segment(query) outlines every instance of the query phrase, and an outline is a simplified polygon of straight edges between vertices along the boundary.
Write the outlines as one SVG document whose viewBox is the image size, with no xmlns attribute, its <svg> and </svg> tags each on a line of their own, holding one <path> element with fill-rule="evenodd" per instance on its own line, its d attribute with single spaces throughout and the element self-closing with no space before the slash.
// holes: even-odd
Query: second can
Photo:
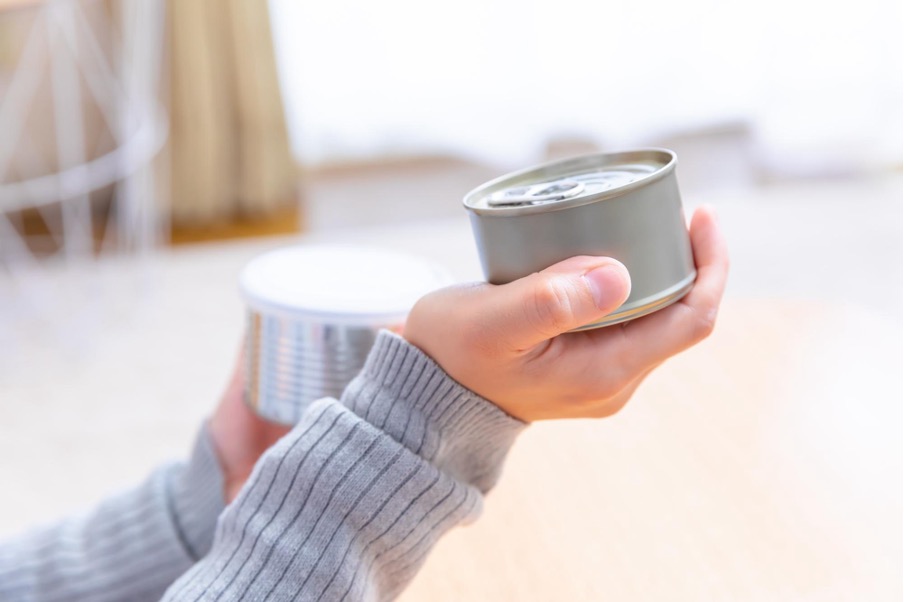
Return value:
<svg viewBox="0 0 904 602">
<path fill-rule="evenodd" d="M 490 283 L 503 284 L 541 270 L 567 258 L 579 255 L 608 256 L 620 261 L 628 268 L 632 283 L 631 294 L 622 306 L 608 316 L 581 329 L 601 327 L 641 317 L 677 301 L 689 291 L 696 277 L 692 251 L 675 174 L 677 158 L 673 152 L 665 149 L 643 149 L 617 153 L 587 155 L 554 162 L 502 176 L 471 191 L 462 201 L 469 213 L 484 273 Z"/>
</svg>

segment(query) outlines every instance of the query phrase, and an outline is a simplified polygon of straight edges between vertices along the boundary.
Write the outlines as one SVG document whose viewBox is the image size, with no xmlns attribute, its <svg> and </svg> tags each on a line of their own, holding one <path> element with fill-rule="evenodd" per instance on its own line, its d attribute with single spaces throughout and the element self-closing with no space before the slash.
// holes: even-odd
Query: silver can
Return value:
<svg viewBox="0 0 904 602">
<path fill-rule="evenodd" d="M 620 261 L 628 268 L 632 283 L 631 294 L 622 306 L 607 317 L 577 330 L 607 326 L 643 316 L 676 302 L 690 290 L 696 277 L 692 251 L 675 174 L 677 159 L 674 152 L 663 149 L 643 149 L 609 154 L 595 154 L 560 160 L 506 175 L 484 184 L 466 195 L 463 202 L 469 214 L 485 277 L 490 283 L 503 284 L 541 270 L 567 258 L 579 255 L 608 256 Z"/>
<path fill-rule="evenodd" d="M 332 245 L 301 245 L 275 250 L 253 259 L 240 275 L 240 287 L 247 309 L 245 402 L 262 417 L 283 424 L 296 424 L 308 404 L 323 397 L 338 397 L 361 369 L 380 329 L 400 330 L 411 308 L 420 297 L 452 282 L 451 275 L 445 269 L 421 258 L 378 248 Z"/>
</svg>

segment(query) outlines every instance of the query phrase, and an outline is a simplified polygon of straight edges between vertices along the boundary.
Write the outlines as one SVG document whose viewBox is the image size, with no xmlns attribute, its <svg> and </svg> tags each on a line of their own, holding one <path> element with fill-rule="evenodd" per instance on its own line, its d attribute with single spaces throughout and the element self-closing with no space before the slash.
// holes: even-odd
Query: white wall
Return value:
<svg viewBox="0 0 904 602">
<path fill-rule="evenodd" d="M 578 0 L 459 0 L 443 3 L 402 0 L 334 0 L 326 1 L 270 0 L 279 62 L 294 148 L 299 158 L 308 163 L 385 154 L 450 151 L 513 166 L 536 159 L 549 136 L 568 134 L 588 137 L 607 148 L 639 144 L 662 133 L 738 121 L 749 124 L 763 160 L 783 169 L 818 172 L 861 170 L 901 163 L 901 4 L 894 0 L 862 0 L 856 4 L 809 0 L 765 0 L 743 3 L 720 0 L 609 2 Z"/>
</svg>

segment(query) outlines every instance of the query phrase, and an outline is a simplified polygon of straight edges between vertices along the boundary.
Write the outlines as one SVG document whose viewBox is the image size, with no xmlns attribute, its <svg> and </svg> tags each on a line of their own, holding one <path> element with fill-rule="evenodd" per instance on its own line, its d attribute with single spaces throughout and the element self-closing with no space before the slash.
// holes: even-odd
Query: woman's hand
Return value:
<svg viewBox="0 0 904 602">
<path fill-rule="evenodd" d="M 690 233 L 698 275 L 692 290 L 680 301 L 656 313 L 619 325 L 576 333 L 566 332 L 596 320 L 618 309 L 630 292 L 630 278 L 624 266 L 611 258 L 575 257 L 506 285 L 477 284 L 447 288 L 426 296 L 411 310 L 403 336 L 439 363 L 450 376 L 515 417 L 528 422 L 542 419 L 609 416 L 624 406 L 643 379 L 662 362 L 707 337 L 713 329 L 728 274 L 727 248 L 711 210 L 702 208 L 692 218 Z"/>
<path fill-rule="evenodd" d="M 227 504 L 233 500 L 241 489 L 261 455 L 273 444 L 292 428 L 267 421 L 258 416 L 243 400 L 245 366 L 244 353 L 240 352 L 236 362 L 230 382 L 209 422 L 209 429 L 220 465 L 224 475 L 224 497 Z"/>
</svg>

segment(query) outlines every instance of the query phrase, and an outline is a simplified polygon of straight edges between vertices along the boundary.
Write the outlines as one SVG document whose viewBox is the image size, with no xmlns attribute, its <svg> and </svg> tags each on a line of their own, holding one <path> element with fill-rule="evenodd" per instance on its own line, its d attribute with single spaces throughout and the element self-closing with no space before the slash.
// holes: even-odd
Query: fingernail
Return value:
<svg viewBox="0 0 904 602">
<path fill-rule="evenodd" d="M 595 268 L 583 275 L 593 297 L 595 303 L 598 308 L 605 311 L 611 311 L 618 307 L 629 295 L 631 286 L 628 272 L 624 265 L 618 262 L 613 262 Z"/>
</svg>

